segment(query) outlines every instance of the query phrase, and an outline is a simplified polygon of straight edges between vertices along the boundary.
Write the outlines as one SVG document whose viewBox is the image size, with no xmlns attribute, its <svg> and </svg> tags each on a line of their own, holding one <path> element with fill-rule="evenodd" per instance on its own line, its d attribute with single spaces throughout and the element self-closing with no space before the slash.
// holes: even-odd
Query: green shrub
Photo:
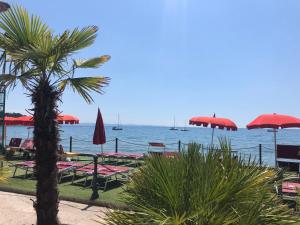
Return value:
<svg viewBox="0 0 300 225">
<path fill-rule="evenodd" d="M 274 191 L 273 183 L 277 176 L 277 172 L 272 169 L 258 166 L 255 162 L 232 157 L 230 150 L 230 143 L 224 139 L 220 143 L 222 151 L 212 148 L 205 152 L 202 145 L 190 144 L 187 151 L 174 158 L 168 158 L 156 156 L 150 157 L 146 160 L 145 166 L 132 176 L 132 181 L 128 184 L 127 193 L 124 201 L 133 211 L 116 210 L 107 212 L 107 224 L 116 225 L 201 225 L 240 224 L 244 225 L 271 224 L 299 224 L 300 218 L 293 216 L 291 210 L 284 206 Z"/>
</svg>

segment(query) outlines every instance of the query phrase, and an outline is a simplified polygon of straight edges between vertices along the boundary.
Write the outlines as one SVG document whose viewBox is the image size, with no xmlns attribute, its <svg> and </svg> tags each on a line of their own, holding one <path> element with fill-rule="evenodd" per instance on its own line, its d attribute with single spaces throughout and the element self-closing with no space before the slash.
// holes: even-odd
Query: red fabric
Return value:
<svg viewBox="0 0 300 225">
<path fill-rule="evenodd" d="M 282 185 L 282 192 L 285 193 L 297 193 L 297 189 L 300 189 L 300 183 L 292 182 L 283 182 Z"/>
<path fill-rule="evenodd" d="M 210 124 L 211 128 L 217 128 L 222 129 L 226 128 L 228 130 L 237 130 L 237 128 L 236 124 L 232 121 L 228 119 L 224 118 L 208 117 L 194 117 L 189 120 L 189 124 L 191 125 L 202 126 L 206 127 Z"/>
<path fill-rule="evenodd" d="M 71 115 L 61 115 L 63 114 L 59 115 L 57 118 L 57 121 L 61 124 L 65 123 L 66 124 L 79 124 L 79 118 L 76 117 Z"/>
<path fill-rule="evenodd" d="M 106 140 L 105 129 L 102 117 L 100 110 L 101 109 L 98 109 L 98 113 L 96 122 L 95 127 L 93 138 L 93 144 L 99 145 L 97 144 L 102 144 L 106 143 Z"/>
<path fill-rule="evenodd" d="M 19 117 L 15 117 L 17 118 L 11 117 L 5 117 L 5 124 L 8 125 L 20 125 L 31 126 L 33 125 L 33 121 L 31 116 L 23 116 Z"/>
<path fill-rule="evenodd" d="M 164 149 L 165 145 L 165 144 L 157 142 L 149 142 L 149 146 L 156 147 L 163 147 Z"/>
<path fill-rule="evenodd" d="M 298 119 L 298 118 L 286 115 L 277 114 L 273 113 L 275 114 L 264 114 L 258 117 L 250 123 L 247 126 L 248 129 L 263 128 L 272 128 L 276 129 L 281 128 L 300 127 L 300 119 Z"/>
<path fill-rule="evenodd" d="M 19 117 L 5 117 L 5 124 L 8 125 L 18 125 L 29 126 L 33 126 L 34 124 L 34 122 L 32 116 L 23 116 Z M 77 124 L 79 123 L 79 119 L 77 117 L 69 115 L 59 115 L 57 118 L 58 123 L 61 124 L 65 123 L 66 124 Z"/>
</svg>

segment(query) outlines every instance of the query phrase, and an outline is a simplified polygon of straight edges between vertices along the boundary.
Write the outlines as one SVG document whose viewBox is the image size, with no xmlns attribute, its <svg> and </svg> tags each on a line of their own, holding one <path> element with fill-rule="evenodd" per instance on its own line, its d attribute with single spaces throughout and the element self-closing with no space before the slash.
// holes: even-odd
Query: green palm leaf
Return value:
<svg viewBox="0 0 300 225">
<path fill-rule="evenodd" d="M 83 97 L 85 101 L 89 103 L 93 102 L 93 99 L 89 92 L 92 92 L 103 93 L 102 89 L 103 87 L 108 85 L 109 79 L 110 78 L 104 77 L 81 77 L 79 78 L 68 78 L 63 80 L 59 83 L 59 87 L 62 91 L 63 90 L 69 85 L 73 90 L 73 91 L 78 93 L 79 95 Z"/>
<path fill-rule="evenodd" d="M 15 7 L 5 12 L 0 14 L 0 27 L 4 32 L 0 34 L 0 44 L 2 48 L 11 53 L 18 51 L 24 47 L 33 44 L 42 37 L 45 33 L 49 33 L 50 31 L 47 25 L 41 21 L 41 19 L 37 16 L 30 16 L 24 8 L 20 7 Z"/>
<path fill-rule="evenodd" d="M 97 68 L 110 59 L 110 56 L 106 55 L 103 55 L 103 56 L 85 60 L 81 59 L 72 61 L 74 62 L 74 66 L 78 68 Z"/>
</svg>

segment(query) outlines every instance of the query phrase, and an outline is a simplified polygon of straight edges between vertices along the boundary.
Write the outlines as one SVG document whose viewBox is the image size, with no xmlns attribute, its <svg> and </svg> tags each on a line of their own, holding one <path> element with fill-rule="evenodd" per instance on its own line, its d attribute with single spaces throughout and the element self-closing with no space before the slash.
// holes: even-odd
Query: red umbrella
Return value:
<svg viewBox="0 0 300 225">
<path fill-rule="evenodd" d="M 100 143 L 102 149 L 102 144 L 105 144 L 106 142 L 105 128 L 104 125 L 102 116 L 99 107 L 98 109 L 98 113 L 96 122 L 95 127 L 93 138 L 93 144 L 99 145 Z"/>
<path fill-rule="evenodd" d="M 32 116 L 20 116 L 22 117 L 17 117 L 15 121 L 19 123 L 20 125 L 29 126 L 33 126 L 34 122 Z"/>
<path fill-rule="evenodd" d="M 248 129 L 263 128 L 272 128 L 274 133 L 274 139 L 275 159 L 275 166 L 277 163 L 277 156 L 276 145 L 277 147 L 276 140 L 276 135 L 277 129 L 282 128 L 289 128 L 296 127 L 300 128 L 300 119 L 297 118 L 292 116 L 284 115 L 274 113 L 272 114 L 264 114 L 259 116 L 254 120 L 250 123 L 247 126 Z"/>
<path fill-rule="evenodd" d="M 16 118 L 12 117 L 9 117 L 5 116 L 4 120 L 6 125 L 14 125 L 15 121 Z"/>
<path fill-rule="evenodd" d="M 57 119 L 60 124 L 64 124 L 62 123 L 69 124 L 79 124 L 79 118 L 76 117 L 71 115 L 64 115 L 60 114 L 62 115 L 58 115 Z"/>
<path fill-rule="evenodd" d="M 19 117 L 5 117 L 5 124 L 8 125 L 18 125 L 29 126 L 33 126 L 34 124 L 33 117 L 31 116 L 23 116 Z M 79 122 L 79 118 L 76 117 L 71 115 L 64 115 L 60 114 L 62 115 L 58 115 L 57 120 L 59 124 L 64 124 L 62 123 L 69 124 L 78 124 Z"/>
<path fill-rule="evenodd" d="M 276 129 L 283 128 L 300 127 L 300 121 L 298 118 L 291 116 L 278 114 L 274 113 L 275 114 L 264 114 L 257 117 L 257 118 L 247 125 L 248 130 L 249 129 L 262 128 L 271 128 Z"/>
<path fill-rule="evenodd" d="M 237 129 L 237 128 L 236 124 L 232 121 L 226 118 L 216 118 L 214 113 L 213 117 L 194 117 L 189 120 L 189 124 L 192 125 L 208 127 L 209 124 L 213 129 L 212 134 L 212 143 L 213 145 L 214 129 L 215 128 L 223 129 L 226 128 L 227 130 L 231 130 L 236 131 Z"/>
<path fill-rule="evenodd" d="M 5 117 L 5 125 L 18 125 L 31 126 L 33 125 L 33 121 L 31 116 L 23 116 L 19 117 Z"/>
</svg>

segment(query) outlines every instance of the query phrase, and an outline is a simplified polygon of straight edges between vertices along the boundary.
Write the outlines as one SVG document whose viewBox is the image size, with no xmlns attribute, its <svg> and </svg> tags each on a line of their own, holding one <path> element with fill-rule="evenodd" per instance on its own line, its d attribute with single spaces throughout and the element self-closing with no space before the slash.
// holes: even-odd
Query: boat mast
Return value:
<svg viewBox="0 0 300 225">
<path fill-rule="evenodd" d="M 175 128 L 175 116 L 174 119 L 174 123 L 173 128 Z"/>
<path fill-rule="evenodd" d="M 119 128 L 120 127 L 120 123 L 119 112 L 118 114 L 118 118 L 117 127 Z"/>
</svg>

